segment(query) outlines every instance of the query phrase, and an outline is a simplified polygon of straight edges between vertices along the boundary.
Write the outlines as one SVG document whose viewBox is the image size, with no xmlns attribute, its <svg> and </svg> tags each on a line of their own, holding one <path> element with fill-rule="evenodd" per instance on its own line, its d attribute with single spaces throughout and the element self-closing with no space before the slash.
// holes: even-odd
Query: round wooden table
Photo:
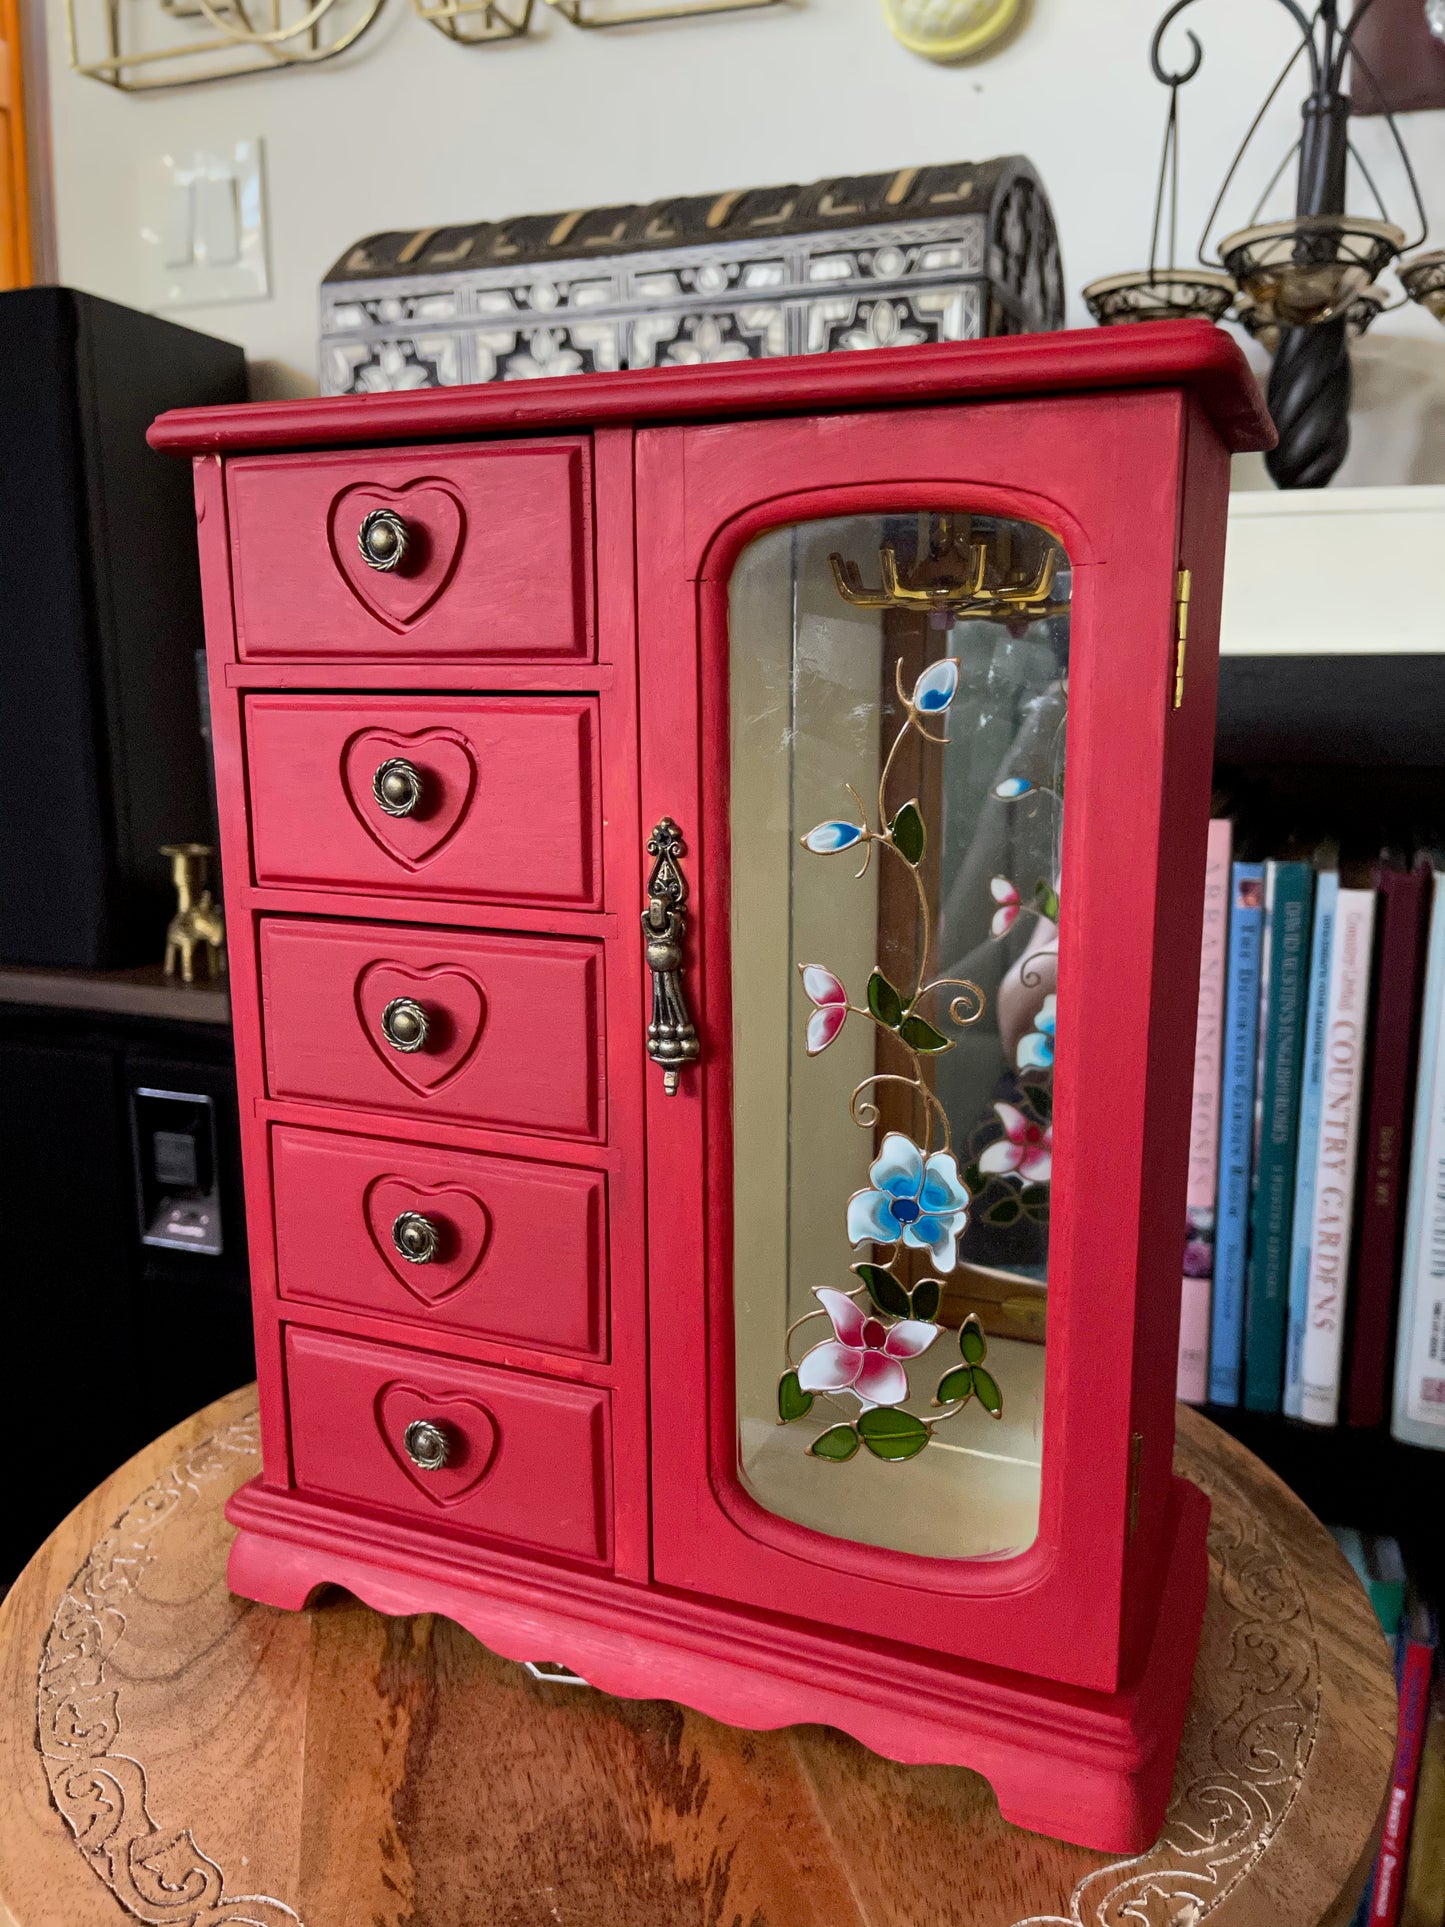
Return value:
<svg viewBox="0 0 1445 1927">
<path fill-rule="evenodd" d="M 0 1920 L 7 1927 L 111 1927 L 128 1920 L 199 1927 L 805 1927 L 1196 1927 L 1348 1922 L 1376 1845 L 1393 1748 L 1396 1703 L 1386 1647 L 1360 1588 L 1323 1528 L 1259 1462 L 1197 1415 L 1181 1408 L 1178 1465 L 1213 1498 L 1211 1595 L 1169 1820 L 1151 1852 L 1123 1861 L 1029 1835 L 1002 1822 L 986 1783 L 962 1769 L 898 1767 L 826 1728 L 740 1733 L 665 1702 L 629 1703 L 531 1677 L 440 1618 L 386 1619 L 333 1592 L 304 1614 L 280 1613 L 233 1598 L 225 1587 L 225 1498 L 258 1464 L 253 1388 L 211 1405 L 121 1468 L 49 1538 L 0 1608 Z"/>
</svg>

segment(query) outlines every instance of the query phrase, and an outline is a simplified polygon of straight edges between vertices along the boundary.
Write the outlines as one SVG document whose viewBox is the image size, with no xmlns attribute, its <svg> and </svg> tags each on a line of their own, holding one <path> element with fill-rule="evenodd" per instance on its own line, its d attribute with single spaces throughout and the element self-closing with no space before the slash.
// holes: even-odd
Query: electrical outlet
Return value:
<svg viewBox="0 0 1445 1927">
<path fill-rule="evenodd" d="M 143 302 L 150 309 L 209 305 L 266 298 L 269 294 L 261 140 L 247 139 L 222 148 L 170 152 L 141 163 L 138 185 L 139 225 L 143 267 Z"/>
</svg>

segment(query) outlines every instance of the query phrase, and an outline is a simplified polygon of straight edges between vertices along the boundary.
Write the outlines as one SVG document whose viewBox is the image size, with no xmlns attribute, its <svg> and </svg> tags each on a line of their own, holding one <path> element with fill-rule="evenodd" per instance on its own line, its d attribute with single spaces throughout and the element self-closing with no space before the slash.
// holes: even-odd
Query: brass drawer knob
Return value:
<svg viewBox="0 0 1445 1927">
<path fill-rule="evenodd" d="M 419 806 L 423 793 L 423 782 L 420 772 L 406 758 L 392 758 L 380 765 L 374 773 L 372 785 L 374 798 L 381 809 L 390 816 L 400 818 L 412 814 Z"/>
<path fill-rule="evenodd" d="M 376 509 L 367 514 L 360 526 L 358 540 L 361 556 L 369 568 L 389 573 L 401 566 L 408 544 L 408 531 L 403 518 L 390 509 Z"/>
<path fill-rule="evenodd" d="M 383 1038 L 393 1048 L 400 1052 L 409 1053 L 420 1050 L 425 1044 L 429 1026 L 428 1016 L 423 1006 L 411 998 L 402 997 L 391 1000 L 383 1010 L 380 1021 Z"/>
<path fill-rule="evenodd" d="M 436 1422 L 428 1419 L 417 1419 L 408 1424 L 403 1435 L 403 1446 L 412 1462 L 424 1470 L 438 1470 L 447 1464 L 450 1453 L 450 1441 L 444 1428 Z"/>
<path fill-rule="evenodd" d="M 434 1259 L 439 1247 L 440 1237 L 437 1225 L 423 1214 L 413 1211 L 402 1211 L 394 1220 L 391 1233 L 395 1249 L 403 1259 L 412 1264 L 426 1264 Z"/>
</svg>

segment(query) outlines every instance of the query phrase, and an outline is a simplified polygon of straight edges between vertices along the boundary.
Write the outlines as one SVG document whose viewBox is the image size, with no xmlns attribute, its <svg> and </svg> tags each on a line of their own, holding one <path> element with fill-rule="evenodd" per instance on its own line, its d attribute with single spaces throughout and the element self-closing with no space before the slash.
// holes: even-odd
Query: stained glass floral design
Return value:
<svg viewBox="0 0 1445 1927">
<path fill-rule="evenodd" d="M 869 1183 L 848 1200 L 844 1230 L 849 1245 L 885 1254 L 888 1262 L 854 1262 L 851 1288 L 815 1287 L 819 1309 L 805 1314 L 787 1333 L 787 1365 L 777 1387 L 780 1424 L 804 1418 L 822 1396 L 840 1412 L 840 1421 L 813 1437 L 809 1453 L 827 1462 L 846 1463 L 861 1450 L 886 1461 L 907 1461 L 928 1447 L 936 1426 L 974 1404 L 995 1419 L 1003 1414 L 1003 1394 L 983 1363 L 988 1344 L 977 1316 L 967 1316 L 959 1332 L 960 1358 L 939 1379 L 927 1420 L 903 1409 L 911 1394 L 908 1365 L 931 1350 L 942 1334 L 943 1279 L 954 1270 L 972 1199 L 953 1149 L 948 1115 L 925 1072 L 927 1061 L 955 1048 L 954 1032 L 978 1021 L 985 1009 L 984 991 L 967 978 L 929 977 L 934 919 L 921 867 L 928 847 L 928 829 L 916 797 L 893 805 L 888 788 L 901 745 L 911 734 L 938 746 L 948 739 L 936 733 L 959 689 L 959 664 L 947 656 L 927 667 L 906 692 L 899 661 L 893 675 L 904 718 L 883 765 L 873 814 L 850 784 L 854 816 L 823 820 L 800 838 L 804 848 L 819 857 L 861 851 L 863 876 L 876 850 L 905 868 L 916 894 L 920 933 L 916 979 L 911 986 L 894 984 L 880 967 L 871 970 L 862 1001 L 853 1002 L 841 977 L 821 962 L 800 965 L 803 990 L 812 1008 L 807 1021 L 807 1052 L 816 1057 L 832 1043 L 851 1016 L 894 1038 L 907 1069 L 875 1072 L 856 1086 L 849 1104 L 854 1122 L 870 1132 L 880 1124 L 879 1087 L 897 1085 L 923 1108 L 923 1142 L 901 1131 L 887 1131 L 869 1168 Z M 1019 894 L 1007 879 L 994 879 L 995 935 L 1004 934 L 1020 912 Z M 906 1250 L 926 1252 L 937 1273 L 908 1287 L 894 1268 Z M 826 1320 L 829 1332 L 794 1358 L 794 1339 L 816 1320 Z M 1043 1151 L 1021 1137 L 1020 1159 L 1036 1169 Z"/>
</svg>

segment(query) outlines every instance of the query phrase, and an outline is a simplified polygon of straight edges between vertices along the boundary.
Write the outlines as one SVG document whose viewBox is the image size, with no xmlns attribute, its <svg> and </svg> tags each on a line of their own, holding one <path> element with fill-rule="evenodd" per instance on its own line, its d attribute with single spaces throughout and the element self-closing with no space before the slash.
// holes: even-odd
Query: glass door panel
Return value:
<svg viewBox="0 0 1445 1927">
<path fill-rule="evenodd" d="M 940 1558 L 998 1557 L 1022 1551 L 1037 1536 L 1046 1344 L 1053 1070 L 1071 570 L 1057 539 L 1037 526 L 993 516 L 858 515 L 775 528 L 741 555 L 730 583 L 732 978 L 734 1037 L 734 1293 L 739 1477 L 768 1511 L 835 1537 Z"/>
</svg>

